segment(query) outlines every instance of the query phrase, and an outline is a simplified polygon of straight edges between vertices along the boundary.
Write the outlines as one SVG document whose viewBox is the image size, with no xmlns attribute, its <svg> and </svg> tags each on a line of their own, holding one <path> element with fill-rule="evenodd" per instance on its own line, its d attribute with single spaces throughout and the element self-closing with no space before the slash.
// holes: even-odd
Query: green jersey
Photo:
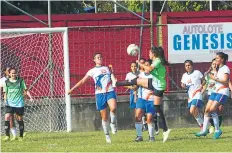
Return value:
<svg viewBox="0 0 232 153">
<path fill-rule="evenodd" d="M 11 82 L 8 78 L 5 83 L 6 83 L 4 87 L 4 91 L 6 94 L 6 104 L 7 106 L 16 107 L 24 107 L 24 96 L 23 91 L 27 89 L 25 83 L 23 79 L 20 78 L 14 82 Z"/>
<path fill-rule="evenodd" d="M 165 90 L 166 88 L 166 68 L 161 62 L 160 58 L 156 58 L 156 59 L 152 61 L 152 65 L 151 66 L 155 68 L 151 71 L 151 73 L 153 77 L 153 87 L 154 85 L 155 89 L 160 90 Z"/>
</svg>

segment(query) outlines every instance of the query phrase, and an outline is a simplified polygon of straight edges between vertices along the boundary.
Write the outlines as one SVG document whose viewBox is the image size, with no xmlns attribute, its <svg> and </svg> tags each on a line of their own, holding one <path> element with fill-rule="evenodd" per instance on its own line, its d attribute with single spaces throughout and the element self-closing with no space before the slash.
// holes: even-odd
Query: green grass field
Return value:
<svg viewBox="0 0 232 153">
<path fill-rule="evenodd" d="M 223 133 L 220 139 L 216 140 L 212 140 L 212 135 L 208 135 L 207 137 L 197 138 L 192 134 L 200 129 L 193 129 L 189 128 L 177 129 L 173 129 L 168 140 L 164 143 L 162 143 L 162 132 L 156 137 L 156 142 L 148 142 L 148 133 L 146 132 L 143 133 L 144 141 L 138 143 L 133 141 L 135 137 L 135 130 L 130 130 L 120 131 L 115 135 L 111 135 L 112 144 L 107 144 L 105 141 L 105 137 L 103 131 L 91 132 L 77 132 L 67 133 L 63 132 L 55 133 L 28 133 L 25 138 L 23 142 L 15 141 L 11 141 L 5 142 L 1 141 L 1 151 L 4 152 L 232 152 L 232 127 L 222 127 Z M 2 139 L 4 138 L 2 135 Z"/>
</svg>

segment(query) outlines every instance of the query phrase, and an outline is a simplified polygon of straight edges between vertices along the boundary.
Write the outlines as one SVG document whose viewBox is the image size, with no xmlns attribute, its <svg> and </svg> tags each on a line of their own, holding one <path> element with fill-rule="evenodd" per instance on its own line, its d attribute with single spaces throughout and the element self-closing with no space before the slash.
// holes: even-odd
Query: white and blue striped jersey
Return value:
<svg viewBox="0 0 232 153">
<path fill-rule="evenodd" d="M 86 75 L 92 77 L 95 83 L 95 94 L 104 93 L 114 91 L 113 87 L 112 86 L 111 77 L 111 73 L 108 67 L 104 66 L 97 67 L 97 66 L 93 68 L 88 71 Z"/>
<path fill-rule="evenodd" d="M 140 86 L 138 89 L 138 98 L 141 98 L 145 100 L 151 101 L 155 100 L 154 99 L 153 91 L 150 90 L 146 88 L 144 88 Z M 147 74 L 144 72 L 140 72 L 139 77 L 140 78 L 152 78 L 152 75 L 151 74 Z"/>
</svg>

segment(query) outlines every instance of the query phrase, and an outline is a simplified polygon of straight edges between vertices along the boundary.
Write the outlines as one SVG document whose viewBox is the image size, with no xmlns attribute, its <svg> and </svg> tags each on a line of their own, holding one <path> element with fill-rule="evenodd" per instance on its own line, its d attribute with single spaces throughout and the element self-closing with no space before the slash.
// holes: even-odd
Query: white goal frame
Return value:
<svg viewBox="0 0 232 153">
<path fill-rule="evenodd" d="M 72 131 L 71 114 L 71 96 L 67 94 L 69 89 L 70 89 L 70 75 L 69 60 L 69 56 L 68 37 L 68 28 L 66 27 L 60 27 L 56 28 L 25 28 L 7 29 L 0 29 L 0 33 L 3 34 L 11 34 L 18 33 L 22 34 L 33 33 L 56 33 L 60 32 L 63 33 L 63 47 L 64 65 L 64 73 L 65 91 L 65 95 L 66 113 L 67 131 L 67 132 L 71 132 Z"/>
</svg>

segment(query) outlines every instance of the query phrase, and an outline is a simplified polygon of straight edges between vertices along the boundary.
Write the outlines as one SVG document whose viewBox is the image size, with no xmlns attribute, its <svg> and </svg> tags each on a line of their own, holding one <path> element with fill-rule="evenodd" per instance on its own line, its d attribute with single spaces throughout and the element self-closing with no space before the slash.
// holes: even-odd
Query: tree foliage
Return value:
<svg viewBox="0 0 232 153">
<path fill-rule="evenodd" d="M 94 7 L 94 0 L 90 1 L 51 1 L 51 14 L 67 14 L 86 13 L 85 8 L 90 6 Z M 181 11 L 196 11 L 209 10 L 209 0 L 199 1 L 188 0 L 186 1 L 167 1 L 167 4 L 165 6 L 164 11 L 178 12 Z M 9 1 L 9 2 L 27 12 L 31 14 L 47 14 L 48 10 L 48 5 L 47 1 Z M 121 4 L 130 10 L 136 12 L 142 12 L 143 0 L 121 0 L 123 1 L 116 1 Z M 114 12 L 114 3 L 111 1 L 97 1 L 98 12 Z M 22 15 L 22 13 L 14 8 L 8 5 L 3 1 L 1 1 L 1 15 Z M 232 1 L 212 1 L 213 10 L 228 10 L 228 9 L 232 10 Z M 160 12 L 164 1 L 153 1 L 153 6 L 154 12 Z M 150 0 L 145 0 L 145 12 L 148 12 L 150 9 Z M 125 12 L 127 11 L 117 5 L 117 12 Z M 226 3 L 230 5 L 226 5 Z"/>
<path fill-rule="evenodd" d="M 51 13 L 54 14 L 70 14 L 83 13 L 84 11 L 84 4 L 80 1 L 51 1 Z M 47 14 L 48 12 L 48 2 L 46 1 L 8 1 L 12 4 L 25 11 L 30 14 Z M 23 13 L 19 11 L 5 3 L 6 2 L 1 1 L 1 15 L 23 15 Z"/>
<path fill-rule="evenodd" d="M 209 2 L 208 0 L 200 1 L 196 1 L 188 0 L 186 1 L 168 1 L 167 4 L 167 9 L 168 9 L 172 12 L 191 11 L 200 11 L 209 10 Z M 228 6 L 231 5 L 232 5 L 232 3 L 231 1 L 227 1 L 226 3 L 230 5 L 227 5 L 224 2 L 220 1 L 212 1 L 212 9 L 215 10 L 223 10 L 232 9 L 232 7 Z"/>
</svg>

